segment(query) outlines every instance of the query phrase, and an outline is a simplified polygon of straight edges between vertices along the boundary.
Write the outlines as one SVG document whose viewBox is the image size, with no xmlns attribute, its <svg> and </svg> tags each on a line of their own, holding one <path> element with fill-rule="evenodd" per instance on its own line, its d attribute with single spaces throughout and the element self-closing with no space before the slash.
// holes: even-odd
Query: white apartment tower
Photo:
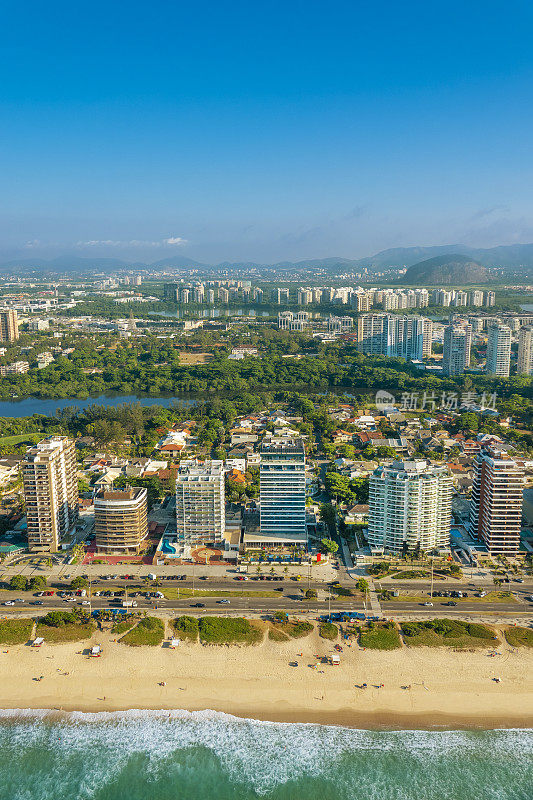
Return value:
<svg viewBox="0 0 533 800">
<path fill-rule="evenodd" d="M 488 332 L 486 373 L 501 377 L 508 377 L 510 370 L 511 336 L 511 331 L 509 327 L 502 325 L 495 324 L 490 326 Z"/>
<path fill-rule="evenodd" d="M 176 477 L 176 509 L 177 541 L 179 545 L 189 547 L 209 542 L 220 542 L 224 536 L 225 525 L 224 465 L 222 461 L 207 461 L 202 463 L 197 460 L 181 461 Z"/>
<path fill-rule="evenodd" d="M 518 355 L 517 370 L 517 374 L 528 375 L 533 374 L 533 327 L 529 326 L 523 326 L 519 331 Z"/>
<path fill-rule="evenodd" d="M 519 550 L 523 496 L 523 483 L 524 475 L 523 468 L 504 452 L 492 446 L 481 450 L 475 460 L 474 467 L 475 471 L 470 506 L 470 533 L 480 539 L 487 547 L 490 553 L 512 556 Z"/>
<path fill-rule="evenodd" d="M 23 486 L 27 520 L 28 545 L 31 552 L 55 552 L 60 549 L 61 540 L 71 532 L 78 518 L 79 503 L 77 481 L 77 471 L 74 442 L 63 436 L 52 436 L 29 448 L 25 455 L 22 465 Z"/>
<path fill-rule="evenodd" d="M 449 546 L 451 517 L 452 477 L 446 467 L 430 465 L 426 460 L 418 461 L 398 461 L 389 466 L 379 466 L 370 477 L 369 498 L 368 540 L 372 547 L 395 553 L 419 548 L 425 552 Z"/>
<path fill-rule="evenodd" d="M 457 325 L 450 325 L 445 328 L 444 334 L 443 351 L 443 370 L 445 374 L 450 376 L 463 374 L 465 369 L 467 357 L 467 347 L 470 343 L 465 329 Z"/>
<path fill-rule="evenodd" d="M 368 355 L 378 354 L 393 357 L 400 357 L 409 360 L 421 360 L 431 354 L 433 327 L 432 320 L 419 316 L 406 316 L 382 314 L 364 314 L 357 318 L 357 345 L 359 350 Z"/>
</svg>

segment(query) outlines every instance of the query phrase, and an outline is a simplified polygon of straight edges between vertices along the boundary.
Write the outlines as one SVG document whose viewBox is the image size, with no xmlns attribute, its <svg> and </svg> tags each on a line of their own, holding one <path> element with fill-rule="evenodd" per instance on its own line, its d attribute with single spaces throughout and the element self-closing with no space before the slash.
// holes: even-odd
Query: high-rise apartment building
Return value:
<svg viewBox="0 0 533 800">
<path fill-rule="evenodd" d="M 179 287 L 177 283 L 166 283 L 164 286 L 164 299 L 174 302 L 178 302 L 179 291 Z"/>
<path fill-rule="evenodd" d="M 493 307 L 495 304 L 495 292 L 493 291 L 485 291 L 483 294 L 483 305 L 486 307 Z"/>
<path fill-rule="evenodd" d="M 455 290 L 453 298 L 452 305 L 457 307 L 464 306 L 468 305 L 468 296 L 467 292 L 460 290 Z"/>
<path fill-rule="evenodd" d="M 504 325 L 494 324 L 489 327 L 488 334 L 487 353 L 486 370 L 487 374 L 503 377 L 508 377 L 510 370 L 511 336 L 511 332 L 510 328 Z"/>
<path fill-rule="evenodd" d="M 139 553 L 148 536 L 147 509 L 147 489 L 143 487 L 127 487 L 123 489 L 102 489 L 97 492 L 94 503 L 95 515 L 95 535 L 97 551 L 113 555 L 134 555 Z"/>
<path fill-rule="evenodd" d="M 516 554 L 519 548 L 523 497 L 523 468 L 504 451 L 498 450 L 495 446 L 481 449 L 474 463 L 474 480 L 472 490 L 470 509 L 470 533 L 482 541 L 491 553 L 511 556 Z"/>
<path fill-rule="evenodd" d="M 7 342 L 11 342 L 19 339 L 18 320 L 17 310 L 7 309 L 5 310 L 0 310 L 0 341 Z"/>
<path fill-rule="evenodd" d="M 433 297 L 435 305 L 440 305 L 446 307 L 450 306 L 452 298 L 451 292 L 447 290 L 443 289 L 438 289 L 434 291 Z"/>
<path fill-rule="evenodd" d="M 195 460 L 181 461 L 176 477 L 176 506 L 177 540 L 179 545 L 188 547 L 209 542 L 220 542 L 224 536 L 225 522 L 224 464 L 217 460 L 202 462 Z"/>
<path fill-rule="evenodd" d="M 352 331 L 354 322 L 353 318 L 348 316 L 339 317 L 332 315 L 328 319 L 328 332 L 338 334 L 344 333 L 348 333 Z"/>
<path fill-rule="evenodd" d="M 517 374 L 528 375 L 533 374 L 533 327 L 529 326 L 523 326 L 519 331 L 518 353 L 517 370 Z"/>
<path fill-rule="evenodd" d="M 452 478 L 447 467 L 429 465 L 427 461 L 398 461 L 389 466 L 379 466 L 370 477 L 369 496 L 368 542 L 373 547 L 396 553 L 419 549 L 426 552 L 438 548 L 449 547 L 451 518 Z"/>
<path fill-rule="evenodd" d="M 297 301 L 298 305 L 307 305 L 313 302 L 313 295 L 311 290 L 300 288 L 297 292 Z"/>
<path fill-rule="evenodd" d="M 378 314 L 364 314 L 357 319 L 357 333 L 358 349 L 367 355 L 378 354 L 404 358 L 408 360 L 421 360 L 431 354 L 433 324 L 431 320 L 416 315 L 409 316 Z"/>
<path fill-rule="evenodd" d="M 351 304 L 354 309 L 359 312 L 369 312 L 371 305 L 370 296 L 365 292 L 354 292 L 351 297 Z"/>
<path fill-rule="evenodd" d="M 29 448 L 25 455 L 22 465 L 23 486 L 27 520 L 28 545 L 31 552 L 56 552 L 60 547 L 61 541 L 73 528 L 78 518 L 79 503 L 77 481 L 77 471 L 74 442 L 63 436 L 52 436 Z"/>
<path fill-rule="evenodd" d="M 483 291 L 479 290 L 473 290 L 469 292 L 468 301 L 468 305 L 475 306 L 483 306 Z"/>
<path fill-rule="evenodd" d="M 303 331 L 309 323 L 310 316 L 308 312 L 303 311 L 295 312 L 297 313 L 287 311 L 278 313 L 278 327 L 280 330 L 299 331 Z"/>
<path fill-rule="evenodd" d="M 469 344 L 465 328 L 455 325 L 450 325 L 445 328 L 443 346 L 443 372 L 447 375 L 459 375 L 463 374 L 466 366 L 467 342 Z"/>
<path fill-rule="evenodd" d="M 260 534 L 269 542 L 305 545 L 307 541 L 306 504 L 305 448 L 300 439 L 283 441 L 274 441 L 262 444 L 260 456 Z"/>
</svg>

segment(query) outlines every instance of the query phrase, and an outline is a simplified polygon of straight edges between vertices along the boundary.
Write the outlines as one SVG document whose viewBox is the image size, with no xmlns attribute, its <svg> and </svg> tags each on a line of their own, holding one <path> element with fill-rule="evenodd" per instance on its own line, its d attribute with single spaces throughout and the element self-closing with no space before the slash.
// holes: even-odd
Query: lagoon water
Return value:
<svg viewBox="0 0 533 800">
<path fill-rule="evenodd" d="M 216 712 L 138 711 L 99 714 L 0 711 L 0 800 L 48 800 L 58 798 L 82 800 L 222 800 L 360 800 L 530 800 L 533 796 L 533 730 L 459 731 L 369 731 L 305 724 L 271 723 L 239 719 Z"/>
<path fill-rule="evenodd" d="M 0 417 L 24 417 L 39 414 L 53 416 L 57 410 L 61 410 L 67 407 L 72 407 L 82 410 L 92 405 L 107 406 L 116 406 L 124 404 L 137 403 L 144 406 L 160 405 L 164 407 L 169 407 L 175 403 L 190 405 L 196 402 L 197 398 L 175 396 L 165 397 L 158 397 L 127 395 L 112 396 L 107 394 L 83 399 L 72 398 L 66 399 L 55 399 L 30 397 L 19 400 L 0 401 Z"/>
</svg>

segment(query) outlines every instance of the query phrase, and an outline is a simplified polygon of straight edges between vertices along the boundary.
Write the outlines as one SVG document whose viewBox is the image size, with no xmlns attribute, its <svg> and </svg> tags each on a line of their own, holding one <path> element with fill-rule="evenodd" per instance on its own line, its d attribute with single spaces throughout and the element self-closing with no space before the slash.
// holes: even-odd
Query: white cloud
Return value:
<svg viewBox="0 0 533 800">
<path fill-rule="evenodd" d="M 98 240 L 78 241 L 76 244 L 77 247 L 92 247 L 96 246 L 119 247 L 162 247 L 170 245 L 177 246 L 186 244 L 187 240 L 181 237 L 177 237 L 173 236 L 159 241 L 141 240 Z M 25 246 L 33 246 L 31 242 Z"/>
</svg>

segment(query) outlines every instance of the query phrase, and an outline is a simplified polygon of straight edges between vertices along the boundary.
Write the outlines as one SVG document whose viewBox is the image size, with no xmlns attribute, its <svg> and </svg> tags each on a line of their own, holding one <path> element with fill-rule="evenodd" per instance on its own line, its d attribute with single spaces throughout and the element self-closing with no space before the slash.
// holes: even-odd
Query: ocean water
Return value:
<svg viewBox="0 0 533 800">
<path fill-rule="evenodd" d="M 244 720 L 214 712 L 137 712 L 59 715 L 48 712 L 13 711 L 0 713 L 0 800 L 211 800 L 263 798 L 267 800 L 498 800 L 533 800 L 533 730 L 457 731 L 371 731 L 305 724 L 272 723 Z"/>
</svg>

